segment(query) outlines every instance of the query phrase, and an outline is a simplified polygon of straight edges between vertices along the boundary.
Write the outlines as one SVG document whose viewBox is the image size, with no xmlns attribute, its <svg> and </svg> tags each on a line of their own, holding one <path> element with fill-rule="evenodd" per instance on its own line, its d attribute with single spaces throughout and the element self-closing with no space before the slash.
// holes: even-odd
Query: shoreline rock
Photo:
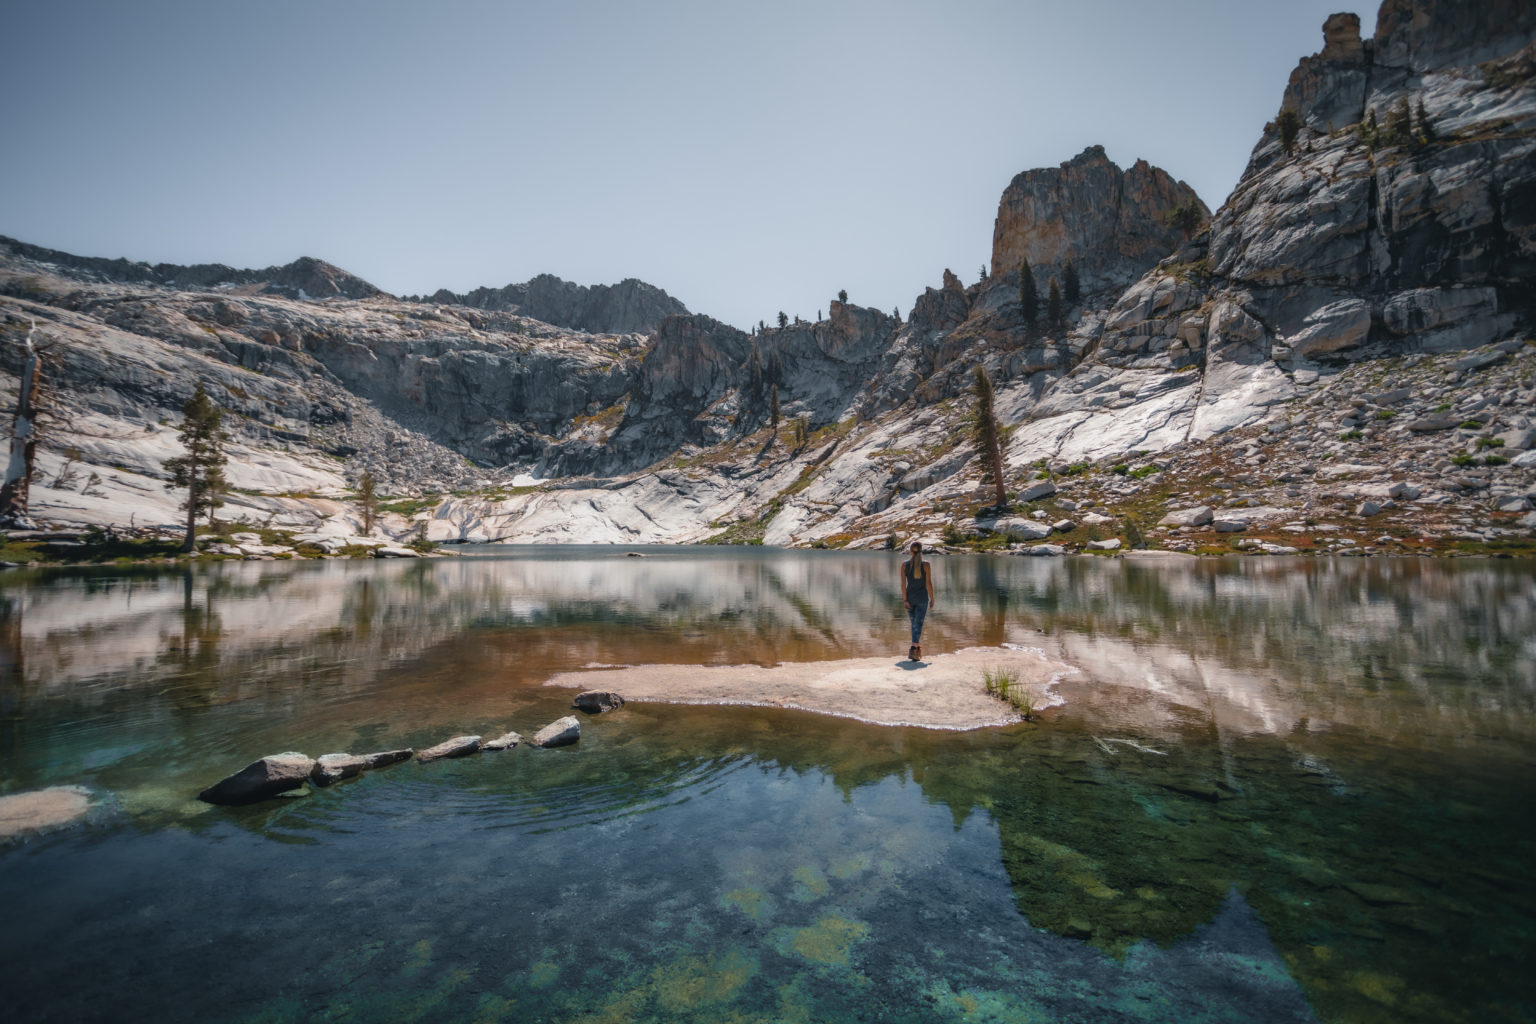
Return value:
<svg viewBox="0 0 1536 1024">
<path fill-rule="evenodd" d="M 260 758 L 240 771 L 201 791 L 198 795 L 198 799 L 211 804 L 236 806 L 259 802 L 302 787 L 308 782 L 315 767 L 315 760 L 299 752 L 290 751 Z"/>
</svg>

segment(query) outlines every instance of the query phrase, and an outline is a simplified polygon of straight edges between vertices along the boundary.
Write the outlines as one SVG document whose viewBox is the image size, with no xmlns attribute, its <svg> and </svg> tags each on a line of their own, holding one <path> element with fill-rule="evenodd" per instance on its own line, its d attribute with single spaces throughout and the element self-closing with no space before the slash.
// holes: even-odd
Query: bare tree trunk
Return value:
<svg viewBox="0 0 1536 1024">
<path fill-rule="evenodd" d="M 0 515 L 25 515 L 28 510 L 29 488 L 34 466 L 36 442 L 36 403 L 40 382 L 40 356 L 32 341 L 35 325 L 34 321 L 26 336 L 25 345 L 27 355 L 20 383 L 4 484 L 0 489 Z"/>
<path fill-rule="evenodd" d="M 185 553 L 191 553 L 195 551 L 195 526 L 198 508 L 198 503 L 197 499 L 200 492 L 200 485 L 198 477 L 200 467 L 194 454 L 190 468 L 192 480 L 189 491 L 186 507 L 187 515 L 185 536 L 181 550 Z"/>
</svg>

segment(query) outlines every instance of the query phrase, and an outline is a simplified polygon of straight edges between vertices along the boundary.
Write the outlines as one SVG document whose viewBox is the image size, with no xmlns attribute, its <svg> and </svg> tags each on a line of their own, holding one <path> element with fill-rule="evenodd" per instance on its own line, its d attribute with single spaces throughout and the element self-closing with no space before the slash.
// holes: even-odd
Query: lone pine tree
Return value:
<svg viewBox="0 0 1536 1024">
<path fill-rule="evenodd" d="M 187 512 L 186 533 L 182 547 L 183 552 L 193 552 L 195 543 L 195 525 L 198 515 L 205 510 L 211 512 L 219 502 L 219 495 L 225 486 L 223 468 L 228 460 L 223 447 L 229 436 L 222 428 L 222 411 L 213 404 L 199 381 L 193 395 L 183 407 L 184 420 L 178 438 L 186 449 L 186 454 L 164 460 L 162 464 L 171 476 L 166 489 L 187 488 L 188 493 L 182 507 Z"/>
<path fill-rule="evenodd" d="M 978 454 L 992 479 L 995 492 L 995 506 L 1000 509 L 1006 505 L 1006 499 L 1001 449 L 1002 432 L 994 412 L 994 391 L 992 383 L 983 366 L 977 365 L 974 370 L 972 391 L 976 401 L 973 413 L 973 434 Z"/>
</svg>

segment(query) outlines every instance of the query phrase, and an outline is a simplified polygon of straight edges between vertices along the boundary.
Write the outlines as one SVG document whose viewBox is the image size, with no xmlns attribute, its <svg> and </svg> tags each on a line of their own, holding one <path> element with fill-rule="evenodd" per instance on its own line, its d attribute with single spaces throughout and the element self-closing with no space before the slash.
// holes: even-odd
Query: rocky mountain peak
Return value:
<svg viewBox="0 0 1536 1024">
<path fill-rule="evenodd" d="M 1062 277 L 1066 262 L 1074 262 L 1085 293 L 1120 291 L 1179 245 L 1184 233 L 1167 223 L 1167 213 L 1180 204 L 1195 203 L 1205 219 L 1209 210 L 1189 186 L 1141 159 L 1124 171 L 1109 159 L 1102 146 L 1092 146 L 1057 167 L 1028 170 L 1016 176 L 1002 195 L 995 223 L 990 282 L 1012 284 L 1024 259 L 1028 258 L 1042 293 L 1050 276 Z"/>
<path fill-rule="evenodd" d="M 629 278 L 614 285 L 582 286 L 550 274 L 540 274 L 526 282 L 497 288 L 481 287 L 461 295 L 443 288 L 431 295 L 429 301 L 441 304 L 461 305 L 488 310 L 513 312 L 554 325 L 597 333 L 649 333 L 655 331 L 667 317 L 688 314 L 686 306 L 663 290 L 640 280 Z"/>
</svg>

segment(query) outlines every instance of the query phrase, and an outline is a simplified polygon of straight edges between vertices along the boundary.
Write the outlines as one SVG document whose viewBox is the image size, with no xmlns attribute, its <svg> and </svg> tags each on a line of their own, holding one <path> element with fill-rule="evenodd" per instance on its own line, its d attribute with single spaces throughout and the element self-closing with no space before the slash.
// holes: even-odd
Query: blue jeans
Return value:
<svg viewBox="0 0 1536 1024">
<path fill-rule="evenodd" d="M 911 603 L 908 612 L 911 625 L 911 640 L 913 644 L 919 644 L 924 621 L 930 605 L 927 601 Z"/>
</svg>

